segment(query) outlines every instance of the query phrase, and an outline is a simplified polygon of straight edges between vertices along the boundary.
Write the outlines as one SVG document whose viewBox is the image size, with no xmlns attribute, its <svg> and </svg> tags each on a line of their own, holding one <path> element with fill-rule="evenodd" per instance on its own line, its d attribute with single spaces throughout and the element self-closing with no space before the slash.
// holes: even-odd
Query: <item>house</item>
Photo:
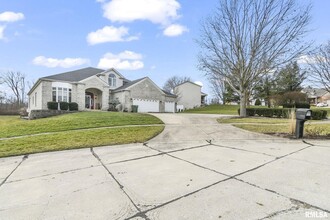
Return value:
<svg viewBox="0 0 330 220">
<path fill-rule="evenodd" d="M 177 101 L 179 109 L 190 109 L 204 105 L 206 101 L 206 96 L 208 95 L 200 91 L 202 86 L 201 86 L 195 83 L 188 81 L 178 85 L 174 88 L 174 92 L 177 96 Z"/>
<path fill-rule="evenodd" d="M 330 94 L 327 90 L 323 89 L 314 88 L 310 87 L 306 87 L 306 88 L 302 90 L 302 92 L 307 94 L 308 100 L 310 104 L 314 104 L 315 105 L 319 103 L 328 103 L 326 104 L 330 105 Z"/>
<path fill-rule="evenodd" d="M 40 78 L 34 85 L 28 93 L 29 101 L 28 111 L 47 109 L 47 102 L 76 102 L 78 105 L 78 110 L 90 110 L 94 109 L 109 110 L 109 103 L 117 103 L 122 111 L 132 111 L 132 105 L 138 105 L 138 112 L 175 112 L 176 106 L 176 96 L 160 89 L 150 78 L 146 77 L 132 81 L 128 80 L 121 74 L 113 68 L 106 70 L 90 67 Z"/>
</svg>

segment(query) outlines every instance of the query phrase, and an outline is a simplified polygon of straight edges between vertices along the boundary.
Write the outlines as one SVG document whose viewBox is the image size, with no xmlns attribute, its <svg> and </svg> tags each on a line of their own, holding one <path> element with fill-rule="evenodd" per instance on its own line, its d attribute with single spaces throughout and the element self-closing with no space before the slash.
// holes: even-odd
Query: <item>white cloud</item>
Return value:
<svg viewBox="0 0 330 220">
<path fill-rule="evenodd" d="M 5 39 L 4 35 L 4 31 L 6 27 L 7 26 L 0 26 L 0 40 L 4 40 Z"/>
<path fill-rule="evenodd" d="M 118 54 L 106 53 L 100 60 L 98 64 L 98 68 L 108 69 L 110 68 L 114 68 L 122 70 L 135 70 L 140 69 L 144 67 L 144 63 L 140 60 L 142 59 L 142 55 L 131 51 L 125 51 Z"/>
<path fill-rule="evenodd" d="M 47 58 L 43 56 L 38 56 L 33 59 L 33 64 L 40 66 L 45 66 L 51 68 L 60 67 L 64 68 L 68 68 L 85 64 L 89 64 L 91 62 L 87 59 L 81 58 L 69 58 L 61 59 L 51 58 Z"/>
<path fill-rule="evenodd" d="M 129 41 L 136 40 L 139 38 L 136 36 L 128 36 L 129 34 L 129 29 L 125 27 L 122 26 L 118 28 L 111 26 L 106 26 L 94 32 L 89 33 L 87 37 L 87 42 L 92 45 L 108 42 L 112 42 Z"/>
<path fill-rule="evenodd" d="M 9 11 L 5 11 L 7 12 L 0 13 L 0 22 L 14 22 L 24 19 L 24 14 L 22 13 L 17 13 Z"/>
<path fill-rule="evenodd" d="M 322 62 L 326 59 L 324 57 L 320 56 L 314 56 L 316 57 L 305 55 L 303 55 L 299 57 L 297 61 L 299 65 L 300 64 L 312 64 L 320 62 Z"/>
<path fill-rule="evenodd" d="M 156 24 L 168 25 L 174 20 L 178 18 L 179 16 L 177 12 L 180 8 L 180 4 L 175 0 L 113 0 L 107 3 L 103 4 L 104 16 L 113 22 L 131 22 L 137 20 L 148 20 Z"/>
<path fill-rule="evenodd" d="M 178 24 L 173 24 L 169 26 L 163 31 L 163 34 L 166 36 L 173 37 L 181 35 L 185 32 L 189 31 L 188 30 L 186 27 Z"/>
</svg>

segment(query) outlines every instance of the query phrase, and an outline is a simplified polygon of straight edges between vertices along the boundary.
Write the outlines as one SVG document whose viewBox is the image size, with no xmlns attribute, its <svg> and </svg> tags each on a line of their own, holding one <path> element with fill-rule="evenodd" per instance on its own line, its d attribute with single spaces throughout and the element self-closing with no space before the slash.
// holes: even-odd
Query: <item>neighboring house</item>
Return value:
<svg viewBox="0 0 330 220">
<path fill-rule="evenodd" d="M 132 105 L 138 105 L 138 112 L 175 112 L 176 104 L 176 96 L 160 89 L 150 78 L 146 77 L 137 80 L 131 81 L 127 79 L 116 70 L 112 68 L 108 70 L 89 67 L 86 68 L 45 77 L 39 79 L 34 85 L 28 93 L 29 99 L 29 110 L 47 109 L 47 103 L 51 101 L 56 102 L 74 102 L 78 103 L 78 110 L 90 110 L 94 109 L 109 110 L 109 103 L 121 103 L 121 110 L 132 111 Z"/>
<path fill-rule="evenodd" d="M 326 104 L 330 105 L 330 93 L 324 89 L 312 88 L 313 87 L 308 87 L 304 89 L 303 88 L 302 92 L 307 94 L 309 103 L 311 104 L 315 104 L 315 105 L 319 103 L 328 103 Z"/>
<path fill-rule="evenodd" d="M 190 109 L 204 105 L 206 101 L 205 102 L 207 94 L 201 92 L 201 86 L 192 82 L 188 81 L 178 85 L 174 88 L 174 93 L 178 96 L 177 101 L 179 108 L 184 110 L 185 109 Z"/>
</svg>

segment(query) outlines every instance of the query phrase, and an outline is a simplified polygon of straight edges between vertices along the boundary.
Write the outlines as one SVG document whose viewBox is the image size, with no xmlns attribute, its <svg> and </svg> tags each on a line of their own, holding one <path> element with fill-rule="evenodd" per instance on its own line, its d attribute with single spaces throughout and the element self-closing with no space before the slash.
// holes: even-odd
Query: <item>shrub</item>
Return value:
<svg viewBox="0 0 330 220">
<path fill-rule="evenodd" d="M 315 120 L 319 120 L 326 119 L 327 117 L 327 111 L 323 110 L 312 110 L 312 119 Z"/>
<path fill-rule="evenodd" d="M 50 110 L 58 110 L 58 102 L 47 102 L 47 108 Z"/>
<path fill-rule="evenodd" d="M 261 104 L 261 103 L 260 99 L 256 99 L 255 104 L 255 106 L 260 106 Z"/>
<path fill-rule="evenodd" d="M 283 106 L 283 108 L 308 108 L 308 109 L 310 108 L 310 104 L 308 103 L 293 103 L 295 104 L 284 103 Z"/>
<path fill-rule="evenodd" d="M 247 116 L 254 116 L 267 117 L 286 118 L 290 118 L 291 113 L 292 109 L 288 108 L 246 108 Z M 315 120 L 319 120 L 326 119 L 327 117 L 327 111 L 323 110 L 312 110 L 312 119 Z M 238 109 L 238 115 L 240 110 L 241 109 Z"/>
<path fill-rule="evenodd" d="M 297 108 L 308 108 L 309 109 L 310 108 L 310 104 L 308 103 L 296 103 L 295 106 Z"/>
<path fill-rule="evenodd" d="M 68 110 L 69 108 L 69 103 L 67 102 L 59 102 L 60 104 L 60 109 L 63 110 Z"/>
<path fill-rule="evenodd" d="M 78 104 L 75 102 L 70 102 L 69 105 L 69 110 L 72 111 L 78 111 Z"/>
</svg>

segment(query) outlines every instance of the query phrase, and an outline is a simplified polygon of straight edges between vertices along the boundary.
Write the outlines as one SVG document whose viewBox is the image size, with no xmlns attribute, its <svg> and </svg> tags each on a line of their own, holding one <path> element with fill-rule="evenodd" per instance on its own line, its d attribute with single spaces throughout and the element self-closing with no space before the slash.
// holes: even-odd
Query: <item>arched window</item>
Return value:
<svg viewBox="0 0 330 220">
<path fill-rule="evenodd" d="M 116 76 L 114 74 L 110 74 L 108 80 L 109 86 L 115 87 L 116 85 Z"/>
</svg>

